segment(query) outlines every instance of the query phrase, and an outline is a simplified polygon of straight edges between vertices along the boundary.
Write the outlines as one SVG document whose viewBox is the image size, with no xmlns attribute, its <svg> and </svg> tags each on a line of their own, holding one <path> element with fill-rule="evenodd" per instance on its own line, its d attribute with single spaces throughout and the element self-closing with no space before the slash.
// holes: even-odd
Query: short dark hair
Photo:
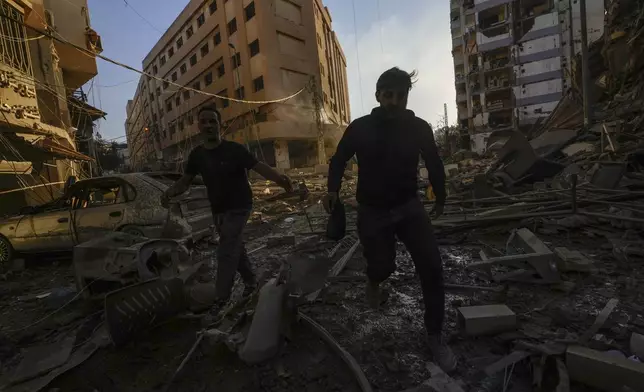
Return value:
<svg viewBox="0 0 644 392">
<path fill-rule="evenodd" d="M 404 71 L 397 67 L 393 67 L 382 74 L 377 81 L 376 90 L 389 89 L 405 89 L 409 91 L 416 82 L 417 74 L 415 70 L 410 73 Z"/>
<path fill-rule="evenodd" d="M 218 121 L 221 122 L 221 115 L 220 113 L 214 105 L 205 105 L 200 108 L 197 114 L 197 117 L 199 117 L 202 112 L 205 112 L 210 111 L 214 112 L 217 116 Z"/>
</svg>

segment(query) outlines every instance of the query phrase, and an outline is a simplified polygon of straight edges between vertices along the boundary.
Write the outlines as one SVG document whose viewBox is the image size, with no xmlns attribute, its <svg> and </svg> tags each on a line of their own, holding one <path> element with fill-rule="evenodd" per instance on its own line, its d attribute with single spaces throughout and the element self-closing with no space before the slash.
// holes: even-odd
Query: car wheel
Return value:
<svg viewBox="0 0 644 392">
<path fill-rule="evenodd" d="M 0 236 L 0 268 L 3 267 L 7 264 L 12 261 L 14 252 L 13 248 L 10 242 L 4 237 Z"/>
<path fill-rule="evenodd" d="M 125 226 L 127 227 L 123 227 L 120 231 L 127 234 L 135 236 L 144 237 L 145 237 L 144 233 L 143 232 L 139 227 L 133 226 Z"/>
</svg>

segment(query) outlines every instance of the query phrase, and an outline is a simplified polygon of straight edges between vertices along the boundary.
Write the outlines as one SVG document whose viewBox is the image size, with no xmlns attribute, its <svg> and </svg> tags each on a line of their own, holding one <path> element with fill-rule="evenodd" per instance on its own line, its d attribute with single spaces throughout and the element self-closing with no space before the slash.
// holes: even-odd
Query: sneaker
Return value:
<svg viewBox="0 0 644 392">
<path fill-rule="evenodd" d="M 444 372 L 449 373 L 455 370 L 457 366 L 457 359 L 455 355 L 449 346 L 443 343 L 440 335 L 428 335 L 428 345 L 431 352 L 434 360 L 437 364 Z"/>
<path fill-rule="evenodd" d="M 369 281 L 366 287 L 366 297 L 368 305 L 373 309 L 377 309 L 387 301 L 390 294 L 385 290 L 381 288 L 381 284 Z"/>
</svg>

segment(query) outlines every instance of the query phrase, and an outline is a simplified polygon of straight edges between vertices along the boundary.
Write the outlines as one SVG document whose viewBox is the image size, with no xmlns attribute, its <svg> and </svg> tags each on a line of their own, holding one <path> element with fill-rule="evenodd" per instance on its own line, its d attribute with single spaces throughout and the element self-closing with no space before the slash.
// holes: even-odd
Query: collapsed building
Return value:
<svg viewBox="0 0 644 392">
<path fill-rule="evenodd" d="M 143 69 L 148 74 L 141 79 L 134 98 L 128 103 L 126 129 L 135 171 L 150 168 L 180 169 L 190 150 L 200 143 L 196 119 L 198 110 L 205 105 L 216 105 L 222 115 L 224 137 L 244 144 L 258 158 L 272 166 L 284 169 L 325 164 L 327 156 L 332 153 L 350 117 L 345 56 L 331 25 L 330 13 L 320 0 L 310 0 L 296 3 L 284 0 L 274 2 L 246 1 L 208 2 L 191 0 L 143 61 Z M 296 94 L 289 101 L 281 99 Z"/>
<path fill-rule="evenodd" d="M 469 138 L 470 148 L 479 153 L 484 151 L 491 131 L 509 129 L 528 130 L 549 116 L 554 110 L 564 93 L 573 83 L 571 79 L 574 56 L 581 52 L 581 34 L 580 5 L 579 1 L 563 0 L 452 0 L 450 12 L 456 95 L 459 126 L 465 139 Z M 601 38 L 604 31 L 604 0 L 587 0 L 586 7 L 587 36 L 589 45 Z"/>
<path fill-rule="evenodd" d="M 85 143 L 83 152 L 77 150 L 77 141 L 90 139 L 93 134 L 93 121 L 106 114 L 87 103 L 81 87 L 97 74 L 96 53 L 102 52 L 100 36 L 91 28 L 86 0 L 53 1 L 49 0 L 0 0 L 0 20 L 2 24 L 2 34 L 0 38 L 0 95 L 2 99 L 0 125 L 0 214 L 12 213 L 27 205 L 42 204 L 58 197 L 68 176 L 80 177 L 84 172 L 91 171 L 91 145 Z"/>
</svg>

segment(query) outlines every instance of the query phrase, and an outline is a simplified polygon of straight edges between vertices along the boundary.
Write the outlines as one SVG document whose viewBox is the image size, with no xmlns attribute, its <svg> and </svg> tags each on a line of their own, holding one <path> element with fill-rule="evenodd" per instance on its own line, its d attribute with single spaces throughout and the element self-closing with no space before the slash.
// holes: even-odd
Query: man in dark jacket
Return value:
<svg viewBox="0 0 644 392">
<path fill-rule="evenodd" d="M 337 203 L 343 174 L 348 160 L 356 154 L 359 168 L 357 192 L 358 210 L 358 232 L 366 260 L 368 281 L 366 294 L 369 304 L 376 308 L 384 302 L 386 297 L 380 286 L 395 270 L 396 236 L 404 243 L 412 258 L 421 283 L 425 308 L 425 323 L 429 346 L 434 358 L 445 371 L 452 371 L 456 366 L 456 359 L 450 348 L 442 343 L 441 336 L 444 314 L 445 297 L 444 292 L 442 262 L 429 217 L 418 195 L 417 169 L 420 155 L 425 162 L 436 199 L 433 211 L 436 217 L 442 214 L 446 197 L 444 168 L 436 147 L 431 126 L 406 108 L 413 75 L 396 68 L 392 68 L 381 75 L 376 85 L 376 98 L 380 105 L 369 114 L 352 122 L 346 130 L 330 163 L 328 179 L 328 193 L 324 201 L 325 207 L 329 213 Z"/>
<path fill-rule="evenodd" d="M 292 184 L 288 177 L 280 174 L 264 163 L 260 162 L 243 146 L 237 143 L 224 140 L 220 131 L 221 116 L 215 107 L 205 106 L 200 109 L 198 115 L 198 127 L 204 140 L 204 144 L 196 147 L 190 152 L 184 175 L 163 194 L 161 204 L 167 206 L 170 198 L 177 196 L 187 191 L 192 181 L 200 174 L 206 186 L 216 230 L 220 238 L 217 251 L 216 302 L 210 313 L 217 314 L 230 298 L 236 273 L 239 272 L 245 285 L 244 296 L 250 295 L 255 288 L 256 280 L 243 242 L 243 231 L 251 211 L 253 197 L 247 174 L 250 169 L 267 179 L 276 183 L 288 192 L 292 191 Z"/>
</svg>

